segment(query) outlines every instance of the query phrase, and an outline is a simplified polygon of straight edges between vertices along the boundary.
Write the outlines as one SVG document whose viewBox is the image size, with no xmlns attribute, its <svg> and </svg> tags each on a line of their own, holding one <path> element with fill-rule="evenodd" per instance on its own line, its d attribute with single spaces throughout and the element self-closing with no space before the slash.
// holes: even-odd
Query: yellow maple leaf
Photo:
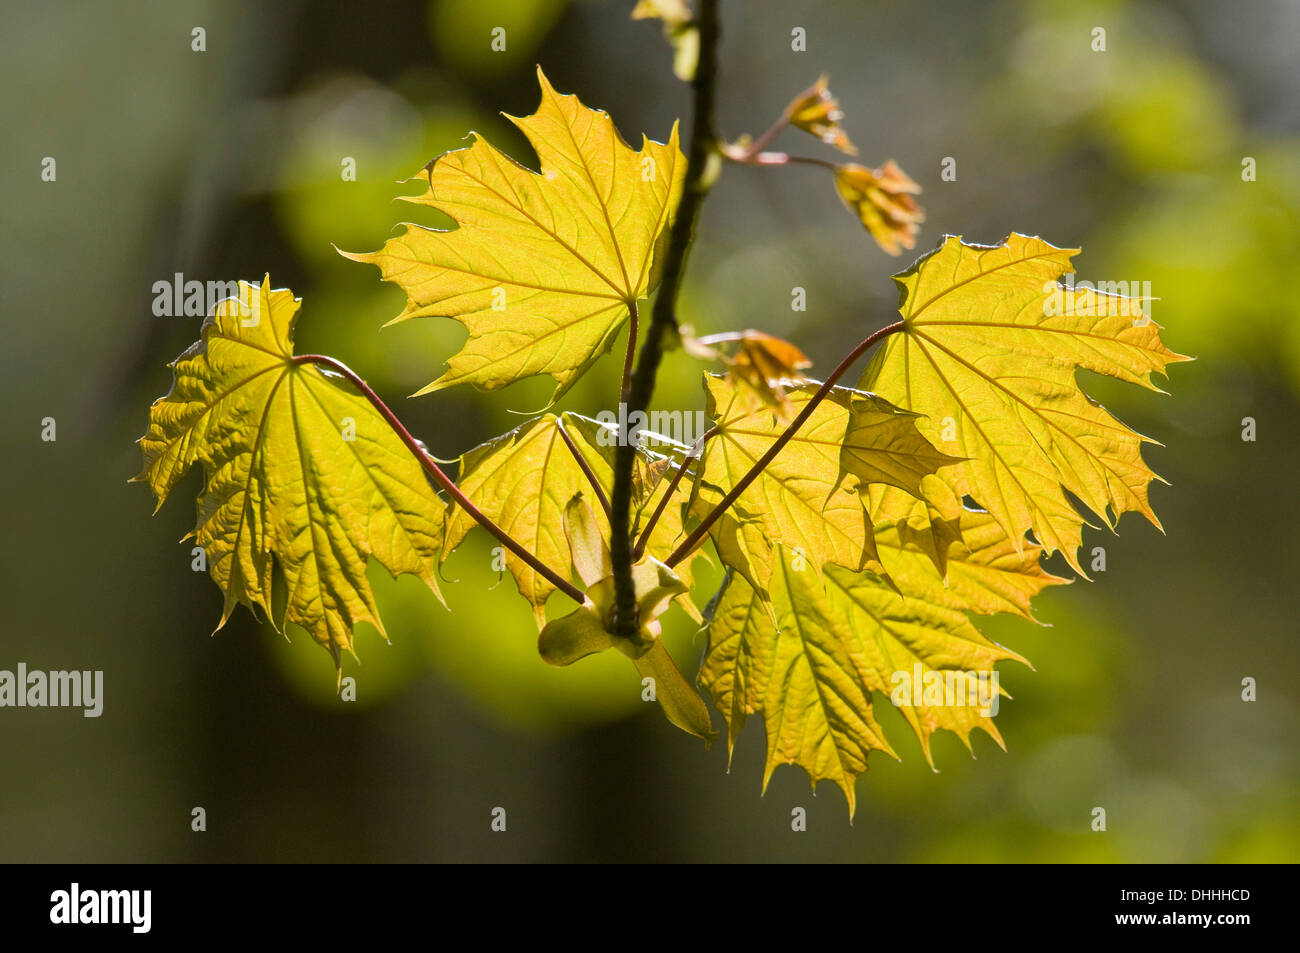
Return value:
<svg viewBox="0 0 1300 953">
<path fill-rule="evenodd" d="M 1144 464 L 1139 447 L 1150 440 L 1125 426 L 1079 388 L 1075 373 L 1081 368 L 1158 390 L 1150 375 L 1186 358 L 1167 349 L 1137 300 L 1082 287 L 1066 290 L 1059 285 L 1078 249 L 1060 249 L 1040 239 L 1013 233 L 1001 246 L 977 246 L 951 236 L 895 279 L 901 290 L 902 332 L 887 337 L 859 384 L 920 415 L 917 428 L 939 448 L 965 459 L 945 472 L 958 496 L 967 495 L 989 512 L 1019 547 L 1030 529 L 1049 555 L 1059 549 L 1082 575 L 1077 556 L 1084 519 L 1066 497 L 1067 490 L 1110 527 L 1124 511 L 1137 511 L 1159 526 L 1148 500 L 1148 484 L 1158 477 Z"/>
<path fill-rule="evenodd" d="M 576 494 L 594 492 L 582 467 L 564 439 L 563 423 L 555 415 L 547 414 L 529 421 L 462 454 L 457 484 L 473 504 L 548 566 L 560 567 L 569 563 L 569 547 L 560 526 L 567 505 Z M 532 604 L 539 628 L 545 624 L 545 602 L 556 587 L 516 554 L 503 548 L 504 564 L 513 576 L 521 594 Z M 447 518 L 444 557 L 454 551 L 477 524 L 472 515 L 452 502 Z M 612 467 L 608 458 L 588 447 L 582 457 L 599 483 L 607 487 L 612 481 Z M 602 510 L 599 517 L 606 533 L 609 525 Z"/>
<path fill-rule="evenodd" d="M 997 662 L 1021 657 L 985 638 L 966 614 L 1008 612 L 1028 617 L 1028 599 L 1045 587 L 1063 582 L 1040 569 L 1037 546 L 1019 553 L 987 514 L 966 509 L 960 518 L 960 540 L 951 546 L 946 581 L 923 549 L 913 544 L 894 521 L 883 520 L 875 527 L 876 547 L 890 583 L 878 576 L 828 565 L 821 577 L 797 566 L 783 547 L 773 561 L 767 599 L 740 576 L 731 580 L 712 614 L 708 648 L 699 678 L 727 723 L 729 751 L 749 715 L 762 713 L 768 737 L 763 786 L 780 763 L 803 766 L 812 780 L 830 779 L 844 791 L 852 817 L 855 805 L 854 783 L 873 749 L 897 757 L 873 714 L 872 693 L 893 699 L 916 734 L 931 765 L 930 736 L 939 728 L 954 732 L 970 747 L 969 732 L 978 727 L 1002 744 L 986 702 L 1000 687 L 992 677 Z M 956 688 L 956 697 L 939 700 L 898 691 L 900 684 L 926 684 L 942 678 Z"/>
<path fill-rule="evenodd" d="M 734 509 L 710 529 L 724 562 L 741 570 L 761 592 L 778 543 L 807 562 L 816 573 L 831 562 L 853 570 L 878 567 L 870 521 L 858 489 L 862 483 L 886 483 L 919 494 L 921 477 L 955 461 L 935 448 L 918 432 L 918 418 L 873 395 L 846 388 L 834 388 L 765 469 L 738 496 Z M 769 407 L 724 377 L 705 375 L 710 416 L 716 420 L 716 434 L 706 443 L 691 514 L 701 518 L 762 458 L 787 428 Z M 797 412 L 809 404 L 819 388 L 817 382 L 787 386 L 787 397 Z"/>
<path fill-rule="evenodd" d="M 654 268 L 657 246 L 675 210 L 687 165 L 680 151 L 676 123 L 666 145 L 643 138 L 641 150 L 633 150 L 621 138 L 607 113 L 584 107 L 575 96 L 558 94 L 538 69 L 542 98 L 537 112 L 525 118 L 508 117 L 522 130 L 540 158 L 540 174 L 524 168 L 477 136 L 471 147 L 442 154 L 426 170 L 427 191 L 406 200 L 439 209 L 456 221 L 458 228 L 444 231 L 410 224 L 378 252 L 346 256 L 378 265 L 384 279 L 399 284 L 409 297 L 404 311 L 389 324 L 423 316 L 446 316 L 461 322 L 470 334 L 461 351 L 449 359 L 447 371 L 418 394 L 466 382 L 489 391 L 533 375 L 548 374 L 556 381 L 556 399 L 609 348 L 633 307 L 658 283 Z"/>
<path fill-rule="evenodd" d="M 239 282 L 239 297 L 220 302 L 204 323 L 200 340 L 173 363 L 175 380 L 171 391 L 151 405 L 149 430 L 140 440 L 144 465 L 134 480 L 150 483 L 159 506 L 192 465 L 200 463 L 206 475 L 193 537 L 206 554 L 209 571 L 225 595 L 220 629 L 238 602 L 271 615 L 273 556 L 282 568 L 288 596 L 282 621 L 304 627 L 339 662 L 341 650 L 353 651 L 353 628 L 363 620 L 384 631 L 365 572 L 370 557 L 392 572 L 418 575 L 437 593 L 435 565 L 443 534 L 444 505 L 428 484 L 421 465 L 366 398 L 323 368 L 294 360 L 293 335 L 299 303 L 288 289 L 270 290 L 268 275 L 260 286 Z"/>
<path fill-rule="evenodd" d="M 913 249 L 920 222 L 924 222 L 924 211 L 913 197 L 922 189 L 896 165 L 892 159 L 876 170 L 854 163 L 838 166 L 834 183 L 841 198 L 883 250 L 892 255 L 899 255 L 902 248 Z"/>
</svg>

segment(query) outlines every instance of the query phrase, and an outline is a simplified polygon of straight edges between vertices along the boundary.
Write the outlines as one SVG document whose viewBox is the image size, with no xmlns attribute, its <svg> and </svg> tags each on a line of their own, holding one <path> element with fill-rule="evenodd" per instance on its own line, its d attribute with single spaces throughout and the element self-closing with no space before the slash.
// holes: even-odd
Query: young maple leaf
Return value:
<svg viewBox="0 0 1300 953">
<path fill-rule="evenodd" d="M 734 382 L 748 388 L 774 411 L 783 423 L 791 422 L 795 411 L 786 393 L 786 387 L 803 379 L 802 371 L 811 366 L 812 362 L 799 348 L 789 342 L 763 332 L 749 329 L 736 333 L 701 339 L 694 337 L 689 328 L 680 328 L 679 332 L 684 350 L 695 358 L 721 361 L 727 368 L 728 377 Z M 729 354 L 722 346 L 735 344 Z"/>
<path fill-rule="evenodd" d="M 443 231 L 411 224 L 376 253 L 344 255 L 379 266 L 383 279 L 398 284 L 408 295 L 407 307 L 389 324 L 425 316 L 453 317 L 470 332 L 462 350 L 448 360 L 446 373 L 417 393 L 425 393 L 465 382 L 489 391 L 533 375 L 547 374 L 556 381 L 556 400 L 609 348 L 637 302 L 656 286 L 655 257 L 680 195 L 686 163 L 679 149 L 676 123 L 666 145 L 643 138 L 641 150 L 633 150 L 620 137 L 607 113 L 582 106 L 575 96 L 557 94 L 539 68 L 542 97 L 537 113 L 524 118 L 509 117 L 524 133 L 540 158 L 540 174 L 522 167 L 478 136 L 471 147 L 442 154 L 425 169 L 426 192 L 405 200 L 437 208 L 456 221 L 458 228 Z"/>
<path fill-rule="evenodd" d="M 823 74 L 815 84 L 791 102 L 786 111 L 791 125 L 809 133 L 842 152 L 856 156 L 858 152 L 839 124 L 843 114 L 838 100 L 829 93 L 828 78 Z"/>
<path fill-rule="evenodd" d="M 921 188 L 897 166 L 892 159 L 879 169 L 873 170 L 855 163 L 839 166 L 836 171 L 836 188 L 845 204 L 857 217 L 883 250 L 892 255 L 899 255 L 902 248 L 913 249 L 920 222 L 924 222 L 924 212 L 912 196 L 921 192 Z"/>
<path fill-rule="evenodd" d="M 660 640 L 661 625 L 658 620 L 674 599 L 686 593 L 687 587 L 668 565 L 647 556 L 632 567 L 632 578 L 636 594 L 638 632 L 636 640 L 620 637 L 614 633 L 615 587 L 611 557 L 595 514 L 580 493 L 567 504 L 563 524 L 570 545 L 572 562 L 587 590 L 584 604 L 572 612 L 545 625 L 538 638 L 539 655 L 551 665 L 564 666 L 590 655 L 614 648 L 632 660 L 642 677 L 653 679 L 655 694 L 669 720 L 685 731 L 711 742 L 715 734 L 704 702 L 685 680 Z"/>
<path fill-rule="evenodd" d="M 1148 484 L 1158 476 L 1141 460 L 1141 443 L 1153 442 L 1122 424 L 1080 389 L 1075 376 L 1079 367 L 1158 390 L 1150 378 L 1171 363 L 1189 359 L 1164 347 L 1157 326 L 1144 315 L 1139 301 L 1082 287 L 1067 291 L 1058 285 L 1079 249 L 1060 249 L 1040 239 L 1014 233 L 998 246 L 971 245 L 952 235 L 895 279 L 901 290 L 902 332 L 887 337 L 859 384 L 921 415 L 916 426 L 937 446 L 966 459 L 944 471 L 958 496 L 970 495 L 1019 546 L 1030 529 L 1049 555 L 1059 549 L 1081 575 L 1077 555 L 1084 519 L 1067 498 L 1067 490 L 1111 528 L 1124 511 L 1136 511 L 1160 527 L 1148 500 Z"/>
<path fill-rule="evenodd" d="M 339 662 L 341 650 L 353 651 L 352 631 L 362 620 L 385 632 L 366 575 L 367 558 L 373 558 L 391 572 L 417 575 L 438 594 L 435 569 L 443 534 L 444 504 L 429 487 L 420 464 L 366 398 L 315 365 L 294 361 L 293 334 L 299 303 L 288 289 L 270 290 L 268 275 L 260 286 L 239 282 L 239 297 L 220 302 L 203 324 L 200 340 L 173 363 L 175 378 L 171 391 L 151 406 L 149 431 L 139 440 L 144 466 L 134 480 L 150 483 L 159 507 L 192 465 L 201 464 L 207 480 L 198 501 L 198 525 L 191 535 L 206 554 L 209 571 L 225 595 L 220 629 L 237 602 L 271 615 L 273 556 L 283 571 L 288 595 L 282 622 L 299 624 Z M 355 433 L 341 434 L 340 421 L 353 420 Z"/>
<path fill-rule="evenodd" d="M 472 503 L 548 566 L 564 566 L 569 558 L 568 546 L 558 529 L 569 500 L 589 487 L 585 473 L 565 444 L 560 418 L 547 413 L 466 452 L 461 456 L 458 485 Z M 539 628 L 545 624 L 545 602 L 556 587 L 512 551 L 504 550 L 505 565 L 514 578 L 520 592 L 532 605 Z M 449 507 L 443 551 L 444 558 L 456 549 L 477 524 L 472 516 L 453 502 Z M 612 480 L 612 467 L 603 457 L 595 453 L 583 456 L 596 477 L 607 486 Z"/>
</svg>

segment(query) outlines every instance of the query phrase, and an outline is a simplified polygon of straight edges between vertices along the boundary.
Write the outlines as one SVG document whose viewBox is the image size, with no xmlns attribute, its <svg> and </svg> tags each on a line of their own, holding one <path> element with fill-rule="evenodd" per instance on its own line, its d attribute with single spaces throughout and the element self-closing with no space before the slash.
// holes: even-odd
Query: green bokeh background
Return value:
<svg viewBox="0 0 1300 953">
<path fill-rule="evenodd" d="M 304 297 L 299 347 L 339 355 L 386 395 L 437 457 L 451 457 L 520 421 L 512 412 L 545 403 L 548 381 L 525 382 L 493 396 L 461 389 L 403 401 L 437 374 L 464 334 L 454 322 L 429 320 L 378 331 L 402 307 L 402 293 L 333 251 L 378 248 L 399 220 L 437 221 L 392 199 L 417 189 L 396 184 L 474 129 L 529 165 L 531 150 L 499 114 L 533 111 L 539 62 L 557 87 L 611 112 L 626 137 L 663 137 L 689 104 L 657 25 L 629 20 L 630 2 L 408 0 L 392 3 L 8 3 L 0 17 L 3 241 L 3 594 L 0 667 L 104 669 L 105 712 L 0 709 L 0 861 L 354 860 L 1293 861 L 1300 859 L 1296 594 L 1300 320 L 1292 278 L 1300 247 L 1300 8 L 1283 0 L 1226 7 L 1212 2 L 725 2 L 719 120 L 724 135 L 761 131 L 793 94 L 827 71 L 867 163 L 894 158 L 925 188 L 924 250 L 947 231 L 988 244 L 1016 230 L 1082 249 L 1079 278 L 1150 281 L 1168 344 L 1199 359 L 1173 368 L 1168 398 L 1098 379 L 1084 384 L 1127 423 L 1161 441 L 1146 457 L 1172 485 L 1152 492 L 1168 537 L 1129 515 L 1116 537 L 1088 532 L 1084 547 L 1105 546 L 1108 572 L 1038 599 L 1043 628 L 1000 618 L 980 625 L 1035 663 L 1003 671 L 1005 753 L 980 734 L 972 759 L 951 735 L 935 739 L 936 775 L 896 711 L 876 706 L 903 760 L 873 759 L 850 827 L 841 794 L 825 783 L 814 797 L 801 770 L 781 767 L 761 799 L 762 726 L 747 727 L 728 773 L 723 745 L 707 752 L 640 701 L 635 671 L 612 654 L 557 671 L 537 659 L 530 610 L 490 568 L 490 542 L 477 533 L 445 566 L 450 614 L 416 581 L 373 575 L 392 641 L 359 632 L 356 704 L 339 701 L 328 656 L 300 634 L 290 644 L 242 610 L 212 639 L 221 597 L 176 541 L 192 526 L 196 473 L 155 517 L 147 489 L 130 485 L 149 402 L 170 386 L 166 363 L 196 338 L 198 318 L 154 318 L 151 285 L 178 272 L 200 280 L 270 277 Z M 706 205 L 680 312 L 701 333 L 753 326 L 794 339 L 824 368 L 894 312 L 892 274 L 907 263 L 885 257 L 844 210 L 821 169 L 726 169 Z M 658 406 L 700 407 L 697 365 L 673 353 L 661 371 Z M 562 404 L 588 414 L 609 406 L 619 361 L 605 360 Z M 665 637 L 692 675 L 704 640 L 675 609 Z M 788 132 L 790 148 L 821 155 L 818 143 Z M 508 832 L 489 831 L 494 806 L 507 807 Z M 807 289 L 808 311 L 790 311 L 791 287 Z M 208 831 L 190 831 L 191 807 L 206 808 Z M 57 182 L 40 181 L 42 157 L 57 158 Z M 808 832 L 789 830 L 795 806 L 807 808 Z M 1242 678 L 1258 679 L 1258 701 L 1240 700 Z M 45 416 L 57 418 L 57 442 L 39 440 Z M 792 27 L 807 30 L 807 53 L 791 51 Z M 1108 831 L 1089 829 L 1094 806 L 1107 809 Z M 340 180 L 342 157 L 356 159 L 357 182 Z M 494 26 L 506 28 L 506 52 L 489 49 Z M 957 159 L 957 181 L 940 181 L 945 156 Z M 207 52 L 191 51 L 192 28 L 205 28 Z M 1241 181 L 1244 156 L 1256 159 L 1257 181 Z M 1241 440 L 1243 417 L 1256 419 L 1257 441 Z M 1093 28 L 1106 28 L 1107 51 L 1092 51 Z"/>
</svg>

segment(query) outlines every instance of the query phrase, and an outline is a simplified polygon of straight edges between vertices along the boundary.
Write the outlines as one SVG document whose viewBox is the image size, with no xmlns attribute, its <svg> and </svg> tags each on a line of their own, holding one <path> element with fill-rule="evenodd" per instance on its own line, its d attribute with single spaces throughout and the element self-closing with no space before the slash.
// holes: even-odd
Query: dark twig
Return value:
<svg viewBox="0 0 1300 953">
<path fill-rule="evenodd" d="M 710 184 L 705 174 L 717 151 L 713 116 L 718 67 L 718 0 L 700 0 L 695 23 L 699 32 L 699 59 L 692 84 L 693 116 L 687 170 L 681 199 L 676 211 L 663 264 L 662 277 L 653 310 L 625 401 L 629 418 L 637 411 L 644 412 L 650 401 L 666 335 L 676 327 L 675 308 L 701 204 Z M 615 633 L 625 638 L 636 638 L 638 628 L 635 587 L 632 580 L 633 548 L 631 524 L 632 482 L 636 451 L 630 436 L 625 434 L 616 451 L 614 481 L 611 494 L 611 556 L 615 585 Z"/>
</svg>

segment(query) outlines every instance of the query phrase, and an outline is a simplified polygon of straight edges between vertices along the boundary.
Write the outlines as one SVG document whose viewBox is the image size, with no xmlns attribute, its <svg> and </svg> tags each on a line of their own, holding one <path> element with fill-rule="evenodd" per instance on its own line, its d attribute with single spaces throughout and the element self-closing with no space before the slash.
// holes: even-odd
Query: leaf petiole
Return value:
<svg viewBox="0 0 1300 953">
<path fill-rule="evenodd" d="M 789 123 L 790 116 L 788 108 L 767 130 L 747 145 L 743 147 L 731 144 L 719 143 L 719 150 L 725 158 L 738 163 L 748 163 L 779 135 Z"/>
<path fill-rule="evenodd" d="M 434 481 L 442 488 L 480 525 L 556 587 L 581 605 L 585 599 L 583 593 L 569 581 L 545 564 L 475 506 L 410 433 L 387 405 L 362 378 L 343 363 L 329 356 L 317 354 L 294 355 L 290 360 L 295 364 L 312 364 L 326 368 L 344 377 L 366 397 Z"/>
<path fill-rule="evenodd" d="M 620 395 L 621 402 L 626 403 L 628 399 L 631 383 L 635 353 L 638 337 L 638 326 L 639 312 L 637 302 L 633 300 L 628 302 L 629 314 L 629 335 L 622 376 Z"/>
<path fill-rule="evenodd" d="M 595 495 L 608 518 L 611 512 L 610 504 L 604 490 L 597 479 L 589 464 L 569 435 L 562 420 L 557 421 L 556 427 L 573 458 L 587 479 Z"/>
<path fill-rule="evenodd" d="M 739 163 L 749 163 L 771 143 L 790 124 L 795 106 L 807 97 L 817 92 L 820 84 L 814 84 L 797 96 L 785 108 L 782 113 L 767 130 L 743 147 L 727 144 L 720 144 L 720 150 L 724 157 Z"/>
<path fill-rule="evenodd" d="M 755 166 L 781 166 L 793 164 L 802 164 L 818 166 L 836 172 L 842 164 L 813 157 L 791 155 L 781 152 L 761 152 L 753 154 L 745 154 L 744 158 L 726 157 L 740 164 Z"/>
</svg>

